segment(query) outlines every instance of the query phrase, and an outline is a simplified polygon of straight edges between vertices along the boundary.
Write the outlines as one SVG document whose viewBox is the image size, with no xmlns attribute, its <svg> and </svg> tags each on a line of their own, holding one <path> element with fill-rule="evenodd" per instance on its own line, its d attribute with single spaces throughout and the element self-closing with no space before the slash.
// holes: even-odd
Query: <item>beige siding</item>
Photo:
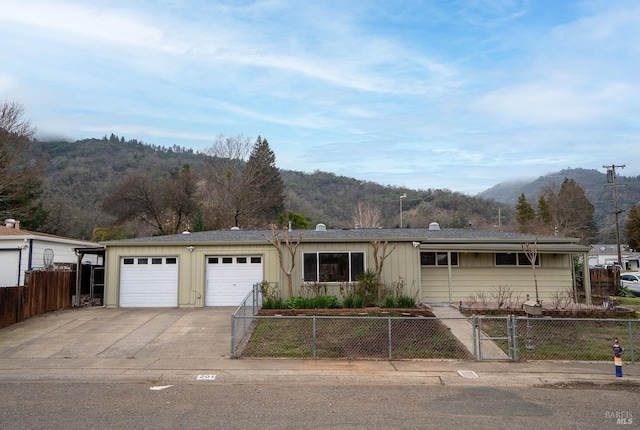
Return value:
<svg viewBox="0 0 640 430">
<path fill-rule="evenodd" d="M 393 244 L 389 243 L 387 250 L 388 256 L 383 264 L 382 279 L 383 283 L 388 286 L 402 278 L 405 283 L 405 294 L 419 296 L 420 277 L 419 256 L 419 249 L 415 248 L 410 244 L 398 243 L 396 249 L 389 254 Z M 337 252 L 358 251 L 365 252 L 365 268 L 375 269 L 372 244 L 368 241 L 353 243 L 321 243 L 301 244 L 296 255 L 296 265 L 292 274 L 294 295 L 298 295 L 302 293 L 301 289 L 303 277 L 303 253 L 312 252 Z M 336 282 L 327 283 L 327 294 L 342 298 L 340 291 L 340 283 Z M 281 291 L 282 297 L 288 297 L 286 280 L 283 276 Z M 382 255 L 382 244 L 378 253 Z M 287 262 L 290 260 L 287 254 Z"/>
<path fill-rule="evenodd" d="M 141 256 L 152 257 L 178 257 L 178 307 L 204 307 L 206 260 L 207 256 L 219 256 L 250 255 L 263 257 L 264 280 L 280 284 L 282 281 L 274 246 L 269 245 L 259 246 L 234 246 L 216 247 L 199 245 L 191 252 L 184 245 L 174 246 L 160 245 L 162 246 L 108 246 L 106 256 L 105 291 L 105 307 L 119 307 L 120 262 L 121 258 Z"/>
<path fill-rule="evenodd" d="M 532 267 L 495 266 L 493 254 L 459 253 L 459 266 L 451 267 L 451 275 L 449 279 L 447 267 L 421 267 L 422 278 L 421 291 L 422 301 L 429 303 L 466 301 L 470 295 L 482 291 L 488 296 L 496 288 L 502 286 L 508 286 L 524 300 L 528 293 L 531 299 L 535 299 L 535 291 Z M 535 268 L 540 300 L 550 301 L 552 293 L 565 290 L 572 288 L 573 282 L 569 255 L 541 255 L 541 265 Z"/>
</svg>

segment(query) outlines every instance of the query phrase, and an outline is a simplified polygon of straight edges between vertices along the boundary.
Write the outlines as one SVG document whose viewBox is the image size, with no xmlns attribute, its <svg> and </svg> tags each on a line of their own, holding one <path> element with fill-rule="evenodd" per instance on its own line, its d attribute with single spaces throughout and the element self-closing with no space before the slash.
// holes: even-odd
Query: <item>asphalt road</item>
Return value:
<svg viewBox="0 0 640 430">
<path fill-rule="evenodd" d="M 226 384 L 213 380 L 162 386 L 145 383 L 104 383 L 22 382 L 0 383 L 0 429 L 305 429 L 528 429 L 581 429 L 640 428 L 640 392 L 624 389 L 611 390 L 601 386 L 552 388 L 530 387 L 361 385 L 311 384 L 300 381 L 294 383 Z"/>
</svg>

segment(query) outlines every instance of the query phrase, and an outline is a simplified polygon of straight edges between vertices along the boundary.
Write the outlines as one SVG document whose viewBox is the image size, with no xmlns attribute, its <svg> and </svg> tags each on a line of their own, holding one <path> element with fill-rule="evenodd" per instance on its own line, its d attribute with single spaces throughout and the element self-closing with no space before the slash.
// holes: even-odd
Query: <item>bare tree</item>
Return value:
<svg viewBox="0 0 640 430">
<path fill-rule="evenodd" d="M 530 261 L 533 273 L 534 283 L 536 298 L 536 303 L 540 305 L 539 296 L 537 278 L 535 269 L 538 256 L 538 252 L 537 245 L 538 239 L 536 238 L 533 244 L 527 242 L 521 245 L 522 249 L 529 261 Z"/>
<path fill-rule="evenodd" d="M 352 218 L 354 225 L 358 225 L 363 228 L 379 228 L 382 224 L 382 213 L 379 207 L 372 204 L 372 203 L 359 201 L 356 206 Z"/>
<path fill-rule="evenodd" d="M 303 237 L 303 232 L 299 233 L 297 240 L 294 241 L 293 237 L 289 235 L 288 227 L 282 227 L 282 239 L 280 236 L 280 232 L 277 225 L 273 224 L 270 226 L 271 236 L 263 235 L 264 238 L 276 248 L 280 267 L 287 277 L 288 285 L 288 293 L 289 297 L 293 296 L 292 272 L 295 267 L 295 256 L 299 245 Z M 290 258 L 289 265 L 285 265 L 283 248 L 285 248 L 285 246 Z"/>
<path fill-rule="evenodd" d="M 390 250 L 387 251 L 388 245 L 389 245 L 387 241 L 381 242 L 378 240 L 372 240 L 371 244 L 373 248 L 373 253 L 376 275 L 377 286 L 378 292 L 378 302 L 382 301 L 382 291 L 381 286 L 382 276 L 382 272 L 385 259 L 397 248 L 397 244 L 393 244 Z"/>
<path fill-rule="evenodd" d="M 36 211 L 36 206 L 42 193 L 42 186 L 41 175 L 43 167 L 41 163 L 33 160 L 33 154 L 31 150 L 35 133 L 35 129 L 28 120 L 24 118 L 24 107 L 15 101 L 11 102 L 5 101 L 0 104 L 0 216 L 7 217 L 18 217 L 23 218 L 23 222 Z"/>
<path fill-rule="evenodd" d="M 122 223 L 130 221 L 137 221 L 154 229 L 154 233 L 162 235 L 167 234 L 174 234 L 186 228 L 190 216 L 195 212 L 197 205 L 195 198 L 196 190 L 196 183 L 189 166 L 185 165 L 181 168 L 171 171 L 168 178 L 161 180 L 154 180 L 147 174 L 137 172 L 129 175 L 119 184 L 103 202 L 103 208 L 117 218 L 116 223 Z"/>
<path fill-rule="evenodd" d="M 252 144 L 250 139 L 241 135 L 234 137 L 227 137 L 220 135 L 216 139 L 212 147 L 206 151 L 208 156 L 206 180 L 207 184 L 204 188 L 207 194 L 207 201 L 205 207 L 208 213 L 209 218 L 217 219 L 220 226 L 228 228 L 234 226 L 240 226 L 242 214 L 242 172 L 251 151 Z"/>
</svg>

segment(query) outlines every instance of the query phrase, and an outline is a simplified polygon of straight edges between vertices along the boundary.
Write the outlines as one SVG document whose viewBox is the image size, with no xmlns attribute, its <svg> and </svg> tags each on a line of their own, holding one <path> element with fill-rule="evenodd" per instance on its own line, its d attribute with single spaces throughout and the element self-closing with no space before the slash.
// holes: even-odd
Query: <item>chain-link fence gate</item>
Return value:
<svg viewBox="0 0 640 430">
<path fill-rule="evenodd" d="M 511 315 L 506 317 L 484 316 L 473 316 L 475 335 L 477 342 L 477 348 L 478 352 L 476 356 L 479 361 L 518 360 L 518 342 L 517 321 L 515 316 Z"/>
</svg>

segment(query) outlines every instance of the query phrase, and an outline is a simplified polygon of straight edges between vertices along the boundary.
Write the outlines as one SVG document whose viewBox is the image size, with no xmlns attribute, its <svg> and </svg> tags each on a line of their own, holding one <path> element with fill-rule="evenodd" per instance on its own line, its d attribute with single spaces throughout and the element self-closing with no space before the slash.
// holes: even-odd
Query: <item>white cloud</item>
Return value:
<svg viewBox="0 0 640 430">
<path fill-rule="evenodd" d="M 133 17 L 127 11 L 97 7 L 89 7 L 70 2 L 54 1 L 21 0 L 17 1 L 10 0 L 3 2 L 0 21 L 33 27 L 40 31 L 47 33 L 48 37 L 69 37 L 94 40 L 124 46 L 175 52 L 180 51 L 178 47 L 167 44 L 162 30 L 155 26 L 144 23 Z"/>
<path fill-rule="evenodd" d="M 633 97 L 637 89 L 623 83 L 604 84 L 597 88 L 578 88 L 570 82 L 534 82 L 516 86 L 504 88 L 489 93 L 479 98 L 475 105 L 480 110 L 511 120 L 527 123 L 550 123 L 573 122 L 582 123 L 591 121 L 596 118 L 609 117 L 616 114 L 620 103 L 624 103 L 627 98 Z"/>
</svg>

